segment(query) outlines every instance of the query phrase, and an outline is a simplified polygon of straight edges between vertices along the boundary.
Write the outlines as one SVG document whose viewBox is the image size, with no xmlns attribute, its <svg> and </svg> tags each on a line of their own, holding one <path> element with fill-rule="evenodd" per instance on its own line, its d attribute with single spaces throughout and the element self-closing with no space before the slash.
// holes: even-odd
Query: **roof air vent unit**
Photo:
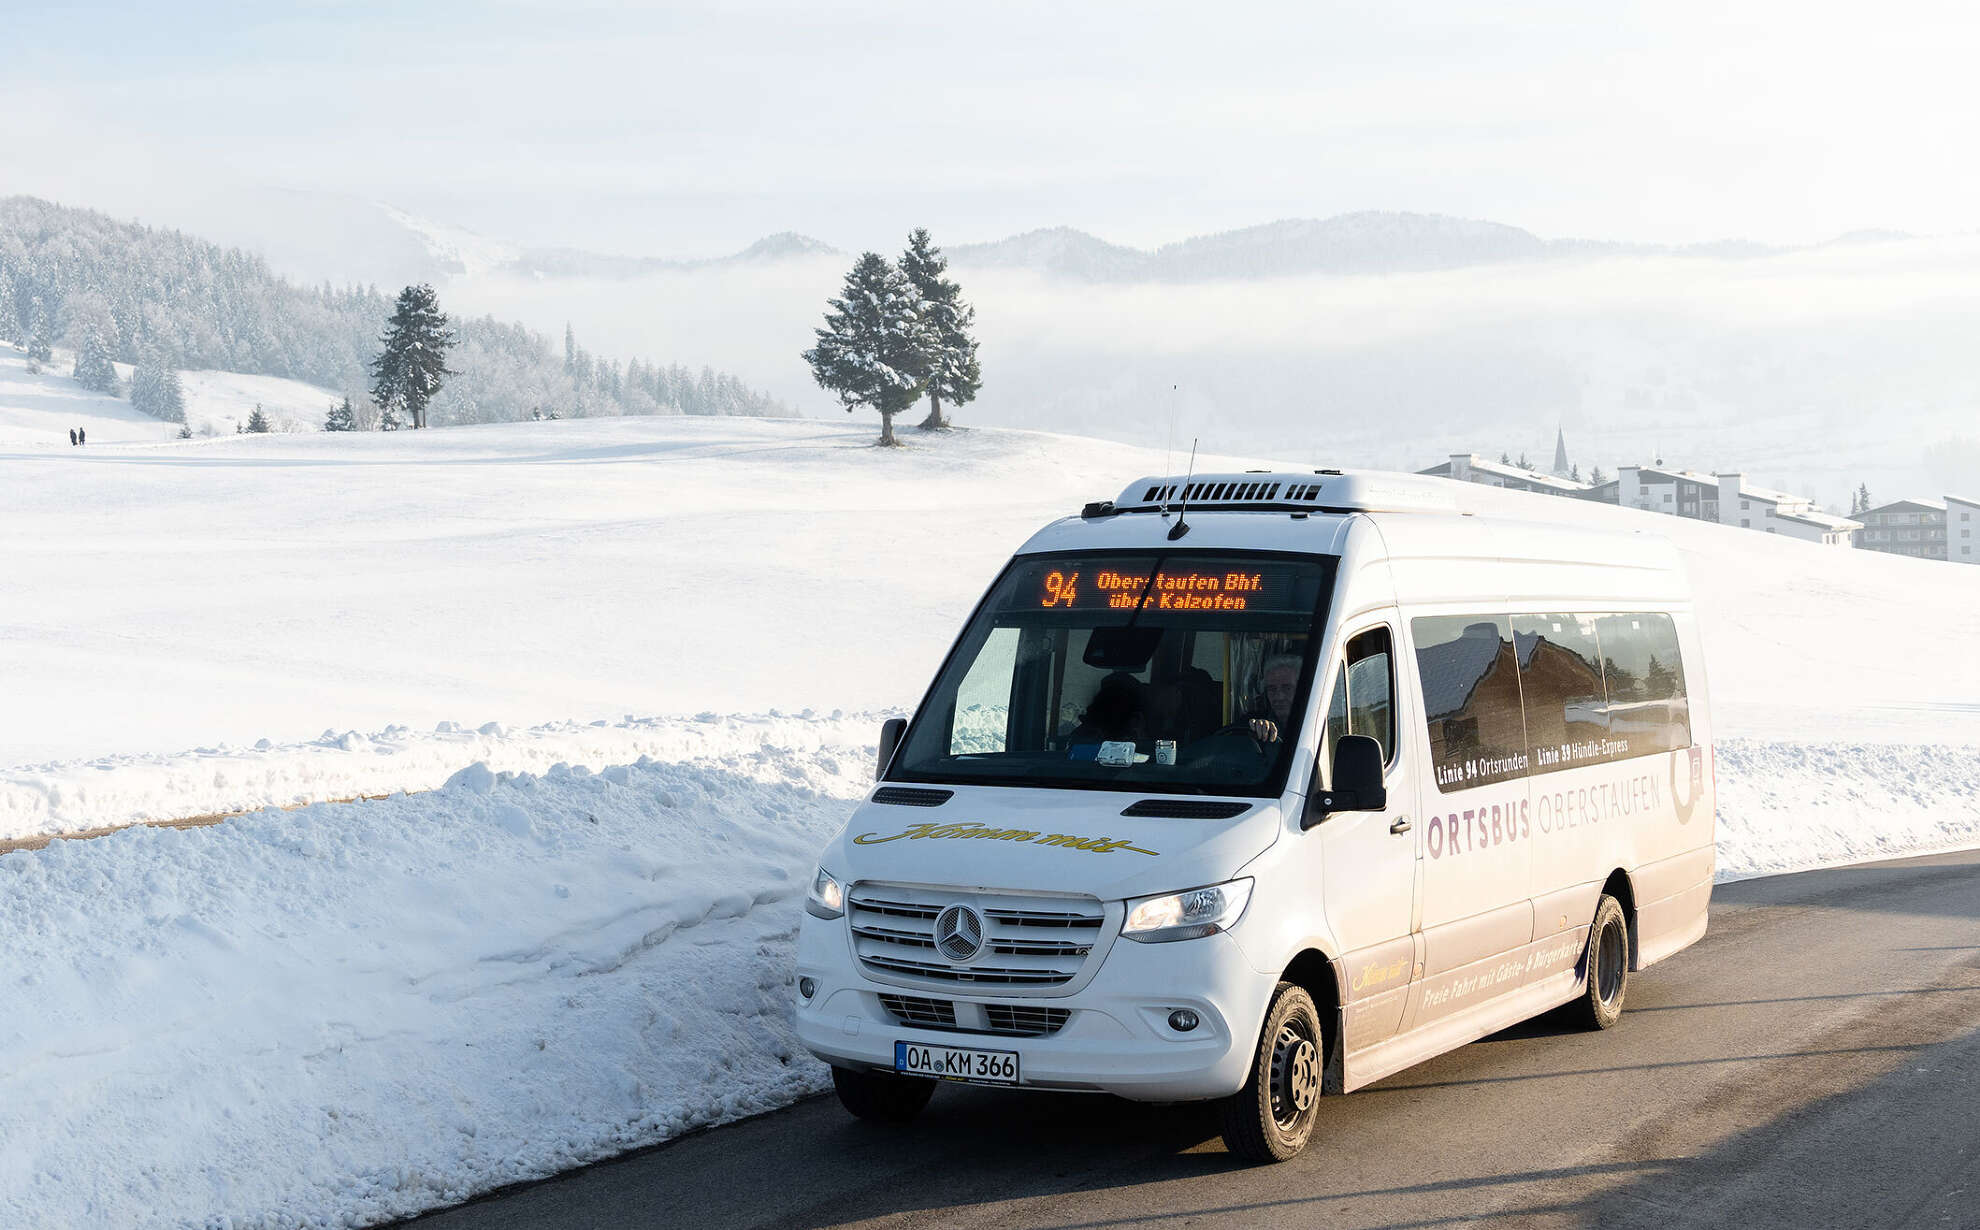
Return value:
<svg viewBox="0 0 1980 1230">
<path fill-rule="evenodd" d="M 1135 481 L 1112 502 L 1112 511 L 1125 513 L 1187 508 L 1192 512 L 1217 510 L 1321 512 L 1384 511 L 1459 512 L 1458 503 L 1447 482 L 1410 475 L 1322 471 L 1318 472 L 1261 474 L 1204 474 L 1185 481 L 1174 476 L 1152 476 Z"/>
</svg>

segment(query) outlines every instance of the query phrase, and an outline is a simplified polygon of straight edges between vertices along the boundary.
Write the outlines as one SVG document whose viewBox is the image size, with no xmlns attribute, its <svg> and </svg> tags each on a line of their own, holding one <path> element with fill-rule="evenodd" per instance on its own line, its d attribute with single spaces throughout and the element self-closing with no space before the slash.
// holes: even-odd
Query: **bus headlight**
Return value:
<svg viewBox="0 0 1980 1230">
<path fill-rule="evenodd" d="M 1188 890 L 1178 893 L 1132 899 L 1126 902 L 1127 912 L 1122 931 L 1125 938 L 1145 943 L 1167 942 L 1207 936 L 1234 926 L 1246 909 L 1253 885 L 1252 878 L 1241 878 L 1218 885 Z"/>
<path fill-rule="evenodd" d="M 844 915 L 844 896 L 841 884 L 821 866 L 817 871 L 806 898 L 805 907 L 808 913 L 822 919 L 835 919 Z"/>
</svg>

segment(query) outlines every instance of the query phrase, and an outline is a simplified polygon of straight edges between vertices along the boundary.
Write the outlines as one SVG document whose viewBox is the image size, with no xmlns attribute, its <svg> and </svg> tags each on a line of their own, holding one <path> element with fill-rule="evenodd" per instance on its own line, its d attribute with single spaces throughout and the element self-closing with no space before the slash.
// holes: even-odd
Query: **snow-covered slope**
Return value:
<svg viewBox="0 0 1980 1230">
<path fill-rule="evenodd" d="M 90 448 L 103 444 L 172 441 L 180 436 L 180 425 L 155 419 L 132 408 L 127 399 L 84 390 L 68 373 L 73 369 L 74 355 L 57 348 L 54 360 L 34 372 L 23 350 L 0 342 L 0 447 L 67 445 L 70 429 L 83 428 Z M 180 373 L 188 426 L 195 436 L 230 435 L 245 424 L 258 403 L 277 432 L 319 431 L 328 408 L 341 398 L 330 391 L 292 379 L 221 371 L 186 371 Z M 131 367 L 119 363 L 118 374 L 128 387 Z"/>
<path fill-rule="evenodd" d="M 539 757 L 412 731 L 624 722 L 668 713 L 891 709 L 913 704 L 973 599 L 1030 530 L 1171 461 L 1161 452 L 1067 437 L 988 431 L 910 438 L 908 450 L 872 449 L 870 424 L 618 419 L 503 425 L 423 433 L 267 436 L 21 453 L 0 459 L 0 597 L 9 621 L 0 656 L 11 699 L 0 721 L 0 836 L 434 784 L 473 758 L 529 769 Z M 1725 736 L 1801 740 L 1980 743 L 1979 570 L 1826 548 L 1631 511 L 1472 489 L 1517 516 L 1564 516 L 1667 533 L 1686 551 L 1705 602 L 1715 700 Z M 205 782 L 180 799 L 129 783 Z M 366 737 L 362 752 L 342 751 L 348 731 Z"/>
<path fill-rule="evenodd" d="M 255 407 L 260 405 L 276 432 L 308 432 L 321 430 L 328 410 L 341 401 L 341 394 L 294 379 L 222 371 L 201 370 L 181 372 L 188 422 L 195 435 L 228 435 L 245 425 Z"/>
<path fill-rule="evenodd" d="M 86 390 L 67 374 L 73 369 L 73 355 L 57 350 L 55 359 L 34 372 L 23 350 L 0 341 L 0 449 L 69 447 L 69 433 L 79 427 L 85 431 L 89 446 L 119 442 L 167 440 L 178 436 L 178 424 L 167 424 L 135 410 L 125 400 Z"/>
</svg>

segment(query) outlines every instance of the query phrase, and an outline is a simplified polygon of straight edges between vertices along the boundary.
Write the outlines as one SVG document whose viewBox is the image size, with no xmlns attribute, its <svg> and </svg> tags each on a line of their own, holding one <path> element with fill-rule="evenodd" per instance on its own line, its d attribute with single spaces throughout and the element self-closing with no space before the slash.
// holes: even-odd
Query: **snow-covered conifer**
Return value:
<svg viewBox="0 0 1980 1230">
<path fill-rule="evenodd" d="M 111 358 L 110 343 L 101 324 L 94 320 L 84 322 L 77 339 L 77 356 L 72 375 L 84 388 L 101 393 L 115 394 L 118 389 L 118 378 Z"/>
<path fill-rule="evenodd" d="M 974 322 L 974 308 L 961 298 L 959 285 L 945 276 L 949 264 L 924 227 L 914 229 L 898 265 L 920 299 L 919 312 L 928 336 L 929 350 L 925 358 L 930 409 L 920 428 L 937 429 L 950 425 L 942 412 L 944 405 L 959 406 L 973 400 L 982 385 L 977 342 L 971 332 Z"/>
<path fill-rule="evenodd" d="M 269 433 L 272 429 L 261 405 L 257 402 L 246 424 L 246 431 L 252 433 Z"/>
<path fill-rule="evenodd" d="M 166 366 L 162 371 L 161 384 L 161 408 L 158 415 L 163 420 L 183 424 L 187 422 L 183 388 L 178 371 Z"/>
<path fill-rule="evenodd" d="M 927 379 L 926 356 L 930 348 L 915 289 L 899 269 L 877 253 L 866 252 L 848 274 L 840 296 L 830 300 L 824 327 L 816 330 L 817 345 L 802 354 L 819 386 L 835 394 L 849 413 L 860 404 L 873 407 L 882 417 L 881 445 L 896 446 L 892 418 L 918 401 Z"/>
<path fill-rule="evenodd" d="M 356 430 L 354 410 L 349 397 L 345 396 L 339 404 L 331 408 L 326 416 L 324 430 L 332 432 L 347 432 Z"/>
<path fill-rule="evenodd" d="M 162 373 L 156 353 L 147 351 L 134 366 L 129 389 L 129 399 L 133 409 L 157 418 L 163 402 L 163 388 Z"/>
<path fill-rule="evenodd" d="M 374 379 L 372 395 L 387 414 L 403 410 L 416 430 L 427 426 L 427 407 L 447 376 L 456 374 L 445 366 L 447 350 L 453 345 L 456 335 L 447 329 L 448 317 L 439 310 L 433 288 L 427 284 L 406 287 L 399 296 L 381 341 L 385 347 L 372 364 Z"/>
</svg>

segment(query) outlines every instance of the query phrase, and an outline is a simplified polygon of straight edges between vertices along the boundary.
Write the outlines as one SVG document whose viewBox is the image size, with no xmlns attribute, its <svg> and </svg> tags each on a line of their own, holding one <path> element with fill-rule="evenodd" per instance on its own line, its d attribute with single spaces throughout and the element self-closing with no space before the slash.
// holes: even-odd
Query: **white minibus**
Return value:
<svg viewBox="0 0 1980 1230">
<path fill-rule="evenodd" d="M 1322 1094 L 1344 1092 L 1563 1004 L 1593 1029 L 1615 1024 L 1635 972 L 1703 935 L 1715 865 L 1711 729 L 1697 619 L 1676 551 L 1663 538 L 1469 514 L 1448 480 L 1320 471 L 1150 478 L 1037 532 L 990 586 L 912 717 L 882 730 L 878 785 L 824 852 L 808 894 L 796 961 L 797 1029 L 854 1115 L 897 1122 L 915 1115 L 943 1079 L 1034 1090 L 1103 1091 L 1142 1101 L 1218 1100 L 1230 1151 L 1257 1162 L 1290 1158 L 1309 1140 Z"/>
</svg>

